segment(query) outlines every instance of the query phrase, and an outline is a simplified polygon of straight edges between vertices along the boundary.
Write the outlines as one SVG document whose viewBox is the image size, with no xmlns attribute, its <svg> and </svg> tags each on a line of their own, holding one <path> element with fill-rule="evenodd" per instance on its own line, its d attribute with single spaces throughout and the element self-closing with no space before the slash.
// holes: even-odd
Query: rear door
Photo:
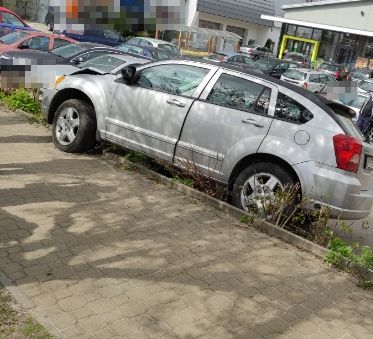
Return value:
<svg viewBox="0 0 373 339">
<path fill-rule="evenodd" d="M 135 84 L 131 86 L 120 84 L 117 89 L 112 105 L 110 114 L 107 120 L 107 134 L 108 138 L 127 147 L 142 151 L 151 155 L 171 162 L 173 158 L 176 144 L 179 138 L 183 124 L 190 108 L 216 70 L 216 66 L 206 65 L 201 65 L 184 61 L 180 63 L 167 63 L 147 66 L 140 70 Z"/>
<path fill-rule="evenodd" d="M 199 168 L 202 172 L 211 177 L 224 180 L 230 173 L 225 173 L 224 168 L 239 158 L 256 153 L 261 143 L 267 134 L 273 118 L 277 88 L 269 82 L 236 72 L 225 70 L 219 70 L 204 91 L 199 99 L 193 105 L 189 113 L 183 128 L 180 140 L 176 150 L 175 162 L 182 166 L 193 164 Z"/>
</svg>

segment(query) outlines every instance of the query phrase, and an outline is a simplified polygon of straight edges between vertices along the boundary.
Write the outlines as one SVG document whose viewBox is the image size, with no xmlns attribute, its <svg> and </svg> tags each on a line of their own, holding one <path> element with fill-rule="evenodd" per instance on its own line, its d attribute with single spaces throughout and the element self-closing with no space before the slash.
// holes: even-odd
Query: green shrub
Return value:
<svg viewBox="0 0 373 339">
<path fill-rule="evenodd" d="M 19 109 L 32 114 L 36 114 L 40 112 L 40 103 L 34 99 L 34 97 L 25 89 L 17 89 L 9 95 L 8 96 L 4 96 L 2 100 L 12 109 Z"/>
</svg>

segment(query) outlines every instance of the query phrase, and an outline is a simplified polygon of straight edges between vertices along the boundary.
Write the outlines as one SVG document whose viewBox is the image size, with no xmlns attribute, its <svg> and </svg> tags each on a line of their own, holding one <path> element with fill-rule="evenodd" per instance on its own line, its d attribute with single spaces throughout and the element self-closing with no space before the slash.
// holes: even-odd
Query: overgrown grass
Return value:
<svg viewBox="0 0 373 339">
<path fill-rule="evenodd" d="M 6 290 L 0 287 L 0 339 L 13 338 L 17 338 L 21 339 L 25 338 L 36 339 L 50 339 L 55 338 L 50 335 L 46 329 L 35 321 L 32 317 L 16 309 L 12 298 Z"/>
<path fill-rule="evenodd" d="M 9 108 L 14 110 L 19 109 L 32 114 L 36 114 L 40 113 L 41 109 L 40 103 L 36 99 L 31 92 L 25 89 L 17 89 L 12 91 L 7 94 L 3 92 L 2 100 Z"/>
</svg>

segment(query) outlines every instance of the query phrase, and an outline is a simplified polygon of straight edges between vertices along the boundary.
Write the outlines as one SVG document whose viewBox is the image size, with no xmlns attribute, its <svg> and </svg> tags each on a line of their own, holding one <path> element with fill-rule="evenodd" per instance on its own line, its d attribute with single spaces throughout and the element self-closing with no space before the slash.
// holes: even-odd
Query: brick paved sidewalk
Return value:
<svg viewBox="0 0 373 339">
<path fill-rule="evenodd" d="M 373 292 L 358 289 L 352 276 L 328 267 L 319 259 L 292 246 L 251 229 L 245 230 L 235 226 L 236 220 L 201 204 L 192 202 L 181 194 L 146 179 L 138 173 L 117 171 L 100 159 L 93 156 L 74 156 L 57 151 L 50 142 L 50 134 L 44 128 L 30 125 L 12 113 L 0 111 L 0 269 L 31 302 L 30 308 L 50 320 L 61 333 L 61 337 L 80 338 L 260 338 L 373 338 Z"/>
</svg>

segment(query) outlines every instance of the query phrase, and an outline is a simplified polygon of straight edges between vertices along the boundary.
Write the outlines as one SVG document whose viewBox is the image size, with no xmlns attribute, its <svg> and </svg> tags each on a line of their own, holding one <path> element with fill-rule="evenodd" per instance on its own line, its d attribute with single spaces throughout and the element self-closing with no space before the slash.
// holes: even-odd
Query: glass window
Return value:
<svg viewBox="0 0 373 339">
<path fill-rule="evenodd" d="M 311 74 L 309 77 L 309 81 L 314 83 L 318 83 L 320 82 L 319 79 L 319 75 L 317 74 Z"/>
<path fill-rule="evenodd" d="M 367 92 L 373 92 L 373 82 L 368 81 L 364 81 L 364 79 L 359 85 L 360 88 Z"/>
<path fill-rule="evenodd" d="M 45 51 L 49 50 L 49 45 L 50 39 L 47 37 L 34 37 L 32 38 L 27 40 L 22 43 L 21 46 L 24 47 L 31 49 L 37 50 L 41 50 Z"/>
<path fill-rule="evenodd" d="M 138 44 L 141 46 L 152 46 L 152 44 L 146 40 L 142 39 L 140 39 Z"/>
<path fill-rule="evenodd" d="M 302 105 L 293 99 L 282 93 L 279 93 L 278 95 L 275 114 L 275 117 L 284 120 L 300 124 L 303 124 L 309 121 L 313 118 L 313 114 Z"/>
<path fill-rule="evenodd" d="M 54 48 L 58 48 L 64 46 L 72 44 L 69 41 L 57 38 L 55 38 L 54 41 Z"/>
<path fill-rule="evenodd" d="M 4 36 L 0 39 L 0 42 L 10 45 L 22 40 L 23 39 L 29 35 L 25 32 L 21 31 L 17 31 Z"/>
<path fill-rule="evenodd" d="M 170 44 L 160 44 L 159 43 L 158 48 L 163 49 L 170 54 L 176 56 L 180 55 L 178 48 Z"/>
<path fill-rule="evenodd" d="M 320 74 L 319 77 L 319 82 L 323 84 L 327 83 L 328 81 L 328 75 L 324 74 Z"/>
<path fill-rule="evenodd" d="M 312 38 L 312 35 L 313 29 L 309 27 L 306 27 L 298 26 L 296 34 L 297 37 L 300 37 L 310 39 Z"/>
<path fill-rule="evenodd" d="M 80 59 L 80 62 L 85 62 L 89 60 L 93 59 L 104 54 L 108 54 L 107 53 L 106 51 L 92 51 L 80 55 L 74 58 L 74 60 L 76 59 Z"/>
<path fill-rule="evenodd" d="M 282 70 L 280 71 L 287 70 L 289 67 L 289 63 L 283 62 L 281 63 L 280 63 L 277 65 L 276 66 L 274 69 L 277 70 Z"/>
<path fill-rule="evenodd" d="M 327 75 L 327 83 L 330 84 L 336 84 L 337 82 L 337 80 L 331 76 L 329 75 Z"/>
<path fill-rule="evenodd" d="M 223 74 L 216 83 L 208 96 L 207 101 L 215 104 L 228 107 L 234 109 L 262 114 L 268 114 L 268 110 L 270 101 L 271 89 L 251 81 L 227 74 Z"/>
<path fill-rule="evenodd" d="M 287 25 L 287 28 L 286 33 L 289 35 L 295 36 L 296 32 L 296 28 L 298 28 L 294 25 Z"/>
<path fill-rule="evenodd" d="M 171 58 L 167 52 L 160 49 L 154 49 L 154 50 L 150 52 L 152 52 L 152 58 L 156 60 L 166 60 Z M 145 51 L 144 50 L 144 55 L 146 55 Z"/>
<path fill-rule="evenodd" d="M 104 38 L 119 40 L 120 38 L 119 34 L 117 32 L 110 30 L 104 30 Z"/>
<path fill-rule="evenodd" d="M 185 65 L 161 65 L 147 68 L 142 71 L 136 83 L 137 86 L 163 91 L 176 95 L 191 96 L 210 70 L 204 68 Z"/>
<path fill-rule="evenodd" d="M 313 40 L 317 40 L 320 41 L 322 36 L 322 30 L 318 29 L 314 29 L 313 32 L 312 38 Z"/>
<path fill-rule="evenodd" d="M 244 56 L 242 56 L 243 62 L 248 65 L 250 65 L 254 63 L 254 60 L 251 58 Z"/>
<path fill-rule="evenodd" d="M 257 61 L 252 64 L 252 67 L 257 68 L 261 69 L 259 70 L 267 71 L 273 69 L 273 68 L 276 64 L 277 61 L 269 58 L 264 58 Z"/>
<path fill-rule="evenodd" d="M 289 69 L 284 73 L 284 77 L 295 80 L 299 80 L 299 81 L 307 79 L 306 78 L 306 73 L 303 72 L 295 69 Z M 310 77 L 310 82 L 311 80 L 311 75 Z"/>
<path fill-rule="evenodd" d="M 80 53 L 81 53 L 87 50 L 88 48 L 82 45 L 76 44 L 72 44 L 65 46 L 54 49 L 50 52 L 58 56 L 65 57 L 63 58 L 68 58 Z"/>
<path fill-rule="evenodd" d="M 114 57 L 110 55 L 102 55 L 79 65 L 80 68 L 89 68 L 89 67 L 97 69 L 103 72 L 107 72 L 108 73 L 112 71 L 116 68 L 123 64 L 125 64 L 125 61 L 121 59 Z"/>
<path fill-rule="evenodd" d="M 17 18 L 17 17 L 10 13 L 5 12 L 1 12 L 2 20 L 3 23 L 10 24 L 18 26 L 25 27 L 25 26 L 22 22 L 22 21 Z"/>
</svg>

